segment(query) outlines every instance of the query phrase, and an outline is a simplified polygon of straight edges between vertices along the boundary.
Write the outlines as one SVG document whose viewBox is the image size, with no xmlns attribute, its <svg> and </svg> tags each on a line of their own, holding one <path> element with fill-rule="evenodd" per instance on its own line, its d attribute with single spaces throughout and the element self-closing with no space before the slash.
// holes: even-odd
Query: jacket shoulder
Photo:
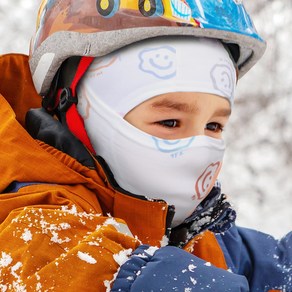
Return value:
<svg viewBox="0 0 292 292">
<path fill-rule="evenodd" d="M 34 87 L 29 67 L 28 56 L 23 54 L 8 54 L 0 56 L 0 94 L 3 95 L 13 109 L 16 115 L 17 120 L 24 126 L 24 121 L 26 112 L 31 108 L 40 107 L 41 103 L 41 97 L 37 93 Z"/>
</svg>

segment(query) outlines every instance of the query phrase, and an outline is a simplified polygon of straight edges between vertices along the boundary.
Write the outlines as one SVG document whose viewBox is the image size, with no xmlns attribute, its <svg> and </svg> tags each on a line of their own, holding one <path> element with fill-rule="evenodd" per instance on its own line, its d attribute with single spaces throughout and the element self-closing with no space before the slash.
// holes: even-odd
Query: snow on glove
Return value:
<svg viewBox="0 0 292 292">
<path fill-rule="evenodd" d="M 231 273 L 225 270 L 217 268 L 206 262 L 183 250 L 176 247 L 168 246 L 159 249 L 151 246 L 143 245 L 136 249 L 127 262 L 122 265 L 119 271 L 111 291 L 115 292 L 122 291 L 144 292 L 157 291 L 183 291 L 187 292 L 192 291 L 210 291 L 223 292 L 230 291 L 234 292 L 241 291 L 249 291 L 248 284 L 245 277 Z"/>
</svg>

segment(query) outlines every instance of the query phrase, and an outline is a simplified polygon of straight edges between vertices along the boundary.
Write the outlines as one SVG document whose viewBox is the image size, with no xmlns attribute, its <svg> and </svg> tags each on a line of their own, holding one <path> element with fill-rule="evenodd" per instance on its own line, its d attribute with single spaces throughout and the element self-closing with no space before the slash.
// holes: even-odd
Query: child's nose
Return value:
<svg viewBox="0 0 292 292">
<path fill-rule="evenodd" d="M 205 124 L 196 122 L 192 126 L 189 130 L 188 136 L 194 136 L 205 135 Z"/>
</svg>

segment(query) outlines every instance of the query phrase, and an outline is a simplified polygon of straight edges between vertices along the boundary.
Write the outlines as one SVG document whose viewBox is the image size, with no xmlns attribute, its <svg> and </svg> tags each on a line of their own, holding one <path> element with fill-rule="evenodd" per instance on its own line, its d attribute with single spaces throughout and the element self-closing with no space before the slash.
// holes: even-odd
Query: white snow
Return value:
<svg viewBox="0 0 292 292">
<path fill-rule="evenodd" d="M 190 272 L 194 272 L 194 270 L 198 267 L 192 264 L 191 263 L 188 267 L 188 269 Z"/>
<path fill-rule="evenodd" d="M 24 285 L 21 279 L 21 275 L 20 277 L 21 270 L 20 270 L 23 265 L 21 262 L 17 262 L 14 266 L 11 267 L 11 274 L 15 279 L 12 284 L 13 290 L 14 291 L 20 292 L 24 292 L 28 291 L 26 289 L 25 283 Z"/>
<path fill-rule="evenodd" d="M 1 253 L 0 264 L 0 268 L 4 268 L 8 266 L 12 263 L 13 260 L 11 256 L 8 254 L 4 252 Z"/>
<path fill-rule="evenodd" d="M 2 292 L 6 292 L 8 289 L 7 285 L 0 284 L 0 291 Z"/>
<path fill-rule="evenodd" d="M 38 281 L 40 281 L 40 277 L 41 278 L 39 274 L 37 273 L 36 272 L 35 276 Z"/>
<path fill-rule="evenodd" d="M 51 241 L 55 243 L 61 244 L 66 242 L 70 242 L 71 240 L 70 238 L 66 237 L 63 239 L 59 238 L 59 234 L 56 231 L 52 231 L 51 234 L 52 234 Z"/>
<path fill-rule="evenodd" d="M 77 255 L 79 259 L 83 261 L 88 263 L 89 264 L 95 264 L 97 263 L 96 259 L 95 259 L 90 255 L 89 254 L 84 252 L 78 251 Z"/>
<path fill-rule="evenodd" d="M 68 212 L 70 214 L 76 215 L 77 217 L 78 211 L 77 213 L 77 209 L 75 205 L 72 205 L 70 210 L 68 207 L 69 206 L 62 206 L 62 210 Z"/>
<path fill-rule="evenodd" d="M 275 254 L 274 253 L 273 258 L 278 260 L 279 258 L 279 256 Z"/>
<path fill-rule="evenodd" d="M 119 266 L 121 266 L 128 260 L 130 255 L 131 255 L 133 250 L 131 249 L 127 249 L 125 250 L 121 250 L 118 254 L 114 254 L 113 257 L 116 262 Z"/>
<path fill-rule="evenodd" d="M 158 249 L 158 247 L 152 246 L 151 245 L 148 249 L 144 250 L 144 252 L 151 256 L 155 255 L 154 254 Z"/>
<path fill-rule="evenodd" d="M 62 230 L 67 230 L 71 228 L 70 224 L 68 223 L 61 223 L 60 226 Z"/>
<path fill-rule="evenodd" d="M 31 231 L 27 228 L 26 228 L 21 236 L 22 239 L 26 242 L 31 241 L 32 239 L 32 235 Z"/>
<path fill-rule="evenodd" d="M 169 241 L 168 237 L 165 235 L 161 238 L 163 239 L 160 241 L 160 246 L 163 247 L 168 245 Z"/>
<path fill-rule="evenodd" d="M 105 227 L 107 225 L 119 226 L 119 223 L 112 217 L 111 217 L 107 219 L 104 223 Z"/>
<path fill-rule="evenodd" d="M 104 282 L 105 289 L 106 287 L 106 292 L 110 292 L 111 290 L 111 285 L 112 281 L 106 280 Z"/>
<path fill-rule="evenodd" d="M 197 280 L 196 280 L 192 277 L 190 277 L 190 279 L 194 286 L 195 285 L 197 284 Z"/>
<path fill-rule="evenodd" d="M 39 281 L 39 283 L 37 283 L 36 290 L 37 291 L 41 292 L 42 290 L 42 285 Z"/>
<path fill-rule="evenodd" d="M 119 272 L 119 268 L 117 271 L 113 276 L 112 280 L 104 280 L 104 282 L 103 282 L 106 289 L 106 292 L 111 292 L 111 285 L 115 280 Z"/>
<path fill-rule="evenodd" d="M 21 262 L 17 262 L 11 269 L 11 273 L 15 278 L 19 278 L 20 277 L 17 273 L 16 275 L 16 271 L 20 269 L 22 267 L 22 263 Z"/>
</svg>

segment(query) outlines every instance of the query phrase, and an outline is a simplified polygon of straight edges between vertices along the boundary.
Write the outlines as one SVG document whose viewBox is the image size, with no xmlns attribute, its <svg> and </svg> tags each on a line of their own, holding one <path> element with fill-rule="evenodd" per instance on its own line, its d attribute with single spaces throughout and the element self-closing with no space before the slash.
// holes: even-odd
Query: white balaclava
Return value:
<svg viewBox="0 0 292 292">
<path fill-rule="evenodd" d="M 161 199 L 176 207 L 173 226 L 178 225 L 191 215 L 198 205 L 209 193 L 215 182 L 221 167 L 225 148 L 223 140 L 202 136 L 195 136 L 177 140 L 167 140 L 152 136 L 138 129 L 124 120 L 124 116 L 135 107 L 147 100 L 161 94 L 172 92 L 199 92 L 215 94 L 227 99 L 232 107 L 236 80 L 236 71 L 232 61 L 227 51 L 219 41 L 200 38 L 174 38 L 153 39 L 133 44 L 120 50 L 103 57 L 96 58 L 81 81 L 77 91 L 78 97 L 78 110 L 84 120 L 86 130 L 96 153 L 105 159 L 113 173 L 118 184 L 124 189 L 134 194 L 143 195 L 150 199 Z"/>
</svg>

